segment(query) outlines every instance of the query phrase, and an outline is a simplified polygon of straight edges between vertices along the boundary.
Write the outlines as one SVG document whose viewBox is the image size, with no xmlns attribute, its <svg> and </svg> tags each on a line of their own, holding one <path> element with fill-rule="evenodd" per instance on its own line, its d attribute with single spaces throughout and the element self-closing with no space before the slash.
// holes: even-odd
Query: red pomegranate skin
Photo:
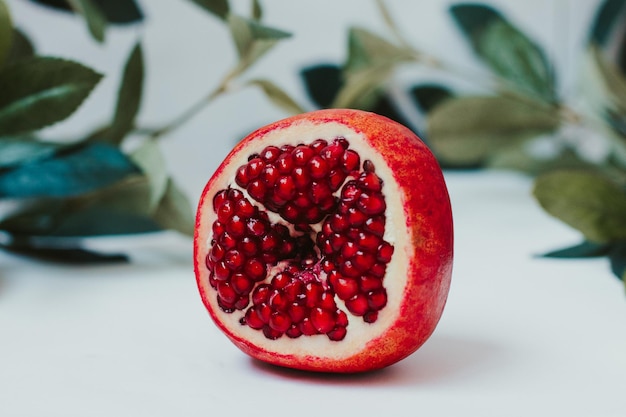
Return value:
<svg viewBox="0 0 626 417">
<path fill-rule="evenodd" d="M 442 314 L 450 287 L 453 259 L 453 233 L 452 210 L 442 172 L 437 161 L 426 145 L 409 129 L 383 116 L 358 110 L 344 109 L 328 109 L 297 115 L 260 128 L 243 139 L 226 158 L 225 163 L 248 142 L 261 140 L 268 132 L 287 127 L 301 120 L 313 123 L 325 123 L 332 122 L 346 125 L 355 131 L 364 135 L 371 146 L 378 151 L 392 171 L 402 193 L 403 208 L 412 242 L 411 253 L 407 254 L 409 261 L 407 282 L 396 319 L 384 332 L 348 357 L 337 359 L 328 358 L 321 352 L 319 356 L 309 355 L 287 355 L 263 349 L 238 336 L 221 324 L 219 318 L 209 302 L 210 287 L 206 273 L 202 271 L 204 254 L 198 253 L 199 248 L 203 247 L 198 240 L 206 238 L 197 232 L 201 227 L 200 209 L 196 221 L 196 233 L 194 244 L 195 273 L 203 302 L 215 322 L 237 347 L 252 357 L 275 365 L 304 370 L 323 372 L 348 373 L 376 370 L 396 363 L 416 351 L 432 334 Z M 213 184 L 223 171 L 225 162 L 217 170 L 204 189 L 199 206 L 210 205 L 213 197 Z M 387 275 L 386 280 L 395 279 Z"/>
</svg>

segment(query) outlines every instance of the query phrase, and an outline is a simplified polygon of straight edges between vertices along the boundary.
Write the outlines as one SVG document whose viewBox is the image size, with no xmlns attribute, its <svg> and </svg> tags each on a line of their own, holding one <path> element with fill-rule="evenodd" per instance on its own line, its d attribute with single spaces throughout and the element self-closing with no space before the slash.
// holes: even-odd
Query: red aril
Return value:
<svg viewBox="0 0 626 417">
<path fill-rule="evenodd" d="M 324 372 L 358 372 L 382 368 L 401 360 L 419 348 L 433 332 L 442 313 L 450 285 L 453 251 L 452 211 L 442 173 L 433 155 L 412 131 L 384 117 L 363 111 L 335 109 L 302 114 L 265 126 L 243 139 L 229 154 L 206 185 L 198 207 L 194 245 L 195 272 L 201 297 L 214 322 L 240 349 L 255 358 L 280 366 Z"/>
</svg>

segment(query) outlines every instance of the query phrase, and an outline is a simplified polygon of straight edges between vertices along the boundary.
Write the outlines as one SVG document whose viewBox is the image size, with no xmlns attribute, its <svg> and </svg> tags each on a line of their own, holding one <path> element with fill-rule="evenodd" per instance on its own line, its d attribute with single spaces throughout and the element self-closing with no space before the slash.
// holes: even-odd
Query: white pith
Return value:
<svg viewBox="0 0 626 417">
<path fill-rule="evenodd" d="M 353 355 L 363 349 L 368 341 L 378 338 L 396 320 L 406 283 L 410 242 L 402 202 L 403 194 L 395 182 L 391 171 L 382 158 L 367 142 L 363 136 L 343 124 L 331 122 L 320 124 L 316 124 L 306 121 L 301 121 L 286 128 L 271 131 L 260 140 L 251 141 L 234 157 L 227 162 L 221 177 L 214 185 L 214 192 L 235 185 L 235 176 L 237 168 L 246 163 L 249 155 L 260 152 L 270 144 L 278 146 L 285 144 L 297 145 L 301 143 L 308 144 L 317 139 L 326 139 L 329 143 L 335 138 L 340 136 L 347 139 L 352 149 L 359 153 L 361 161 L 370 160 L 374 163 L 376 173 L 383 181 L 383 191 L 386 201 L 386 221 L 384 239 L 394 246 L 394 254 L 389 264 L 383 284 L 386 288 L 388 300 L 387 305 L 379 313 L 377 321 L 371 324 L 365 323 L 361 317 L 353 316 L 345 306 L 343 301 L 335 297 L 337 306 L 348 315 L 349 321 L 346 338 L 338 342 L 329 340 L 326 335 L 304 336 L 293 339 L 284 336 L 276 340 L 267 339 L 262 333 L 238 322 L 246 310 L 224 313 L 217 304 L 216 293 L 208 283 L 208 271 L 204 266 L 204 258 L 210 249 L 210 241 L 212 237 L 211 226 L 217 218 L 210 203 L 212 196 L 208 196 L 202 209 L 199 235 L 206 237 L 204 241 L 198 243 L 198 262 L 200 266 L 201 285 L 211 293 L 207 299 L 211 309 L 228 331 L 267 351 L 286 355 L 324 357 L 339 359 Z M 268 212 L 270 220 L 288 224 L 277 215 Z M 261 205 L 245 193 L 247 198 L 262 209 Z M 265 282 L 270 281 L 273 276 L 271 271 Z"/>
</svg>

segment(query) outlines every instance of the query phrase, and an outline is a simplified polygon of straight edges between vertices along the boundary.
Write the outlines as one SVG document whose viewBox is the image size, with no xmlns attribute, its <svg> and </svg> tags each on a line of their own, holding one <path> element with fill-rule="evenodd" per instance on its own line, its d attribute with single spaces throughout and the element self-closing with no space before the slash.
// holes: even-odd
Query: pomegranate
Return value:
<svg viewBox="0 0 626 417">
<path fill-rule="evenodd" d="M 414 133 L 390 119 L 365 111 L 334 109 L 301 114 L 263 127 L 243 139 L 229 154 L 206 185 L 198 206 L 194 244 L 195 271 L 200 295 L 214 322 L 243 352 L 268 363 L 299 369 L 326 372 L 358 372 L 386 367 L 410 355 L 431 335 L 442 313 L 450 285 L 453 251 L 452 215 L 449 199 L 441 170 L 432 154 Z"/>
</svg>

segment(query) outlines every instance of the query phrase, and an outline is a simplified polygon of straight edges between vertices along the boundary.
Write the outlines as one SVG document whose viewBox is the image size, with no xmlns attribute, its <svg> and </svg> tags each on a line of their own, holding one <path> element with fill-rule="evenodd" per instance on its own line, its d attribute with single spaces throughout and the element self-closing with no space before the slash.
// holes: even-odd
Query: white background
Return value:
<svg viewBox="0 0 626 417">
<path fill-rule="evenodd" d="M 413 356 L 381 372 L 354 376 L 316 375 L 273 368 L 248 359 L 219 333 L 204 310 L 194 284 L 190 241 L 177 235 L 105 239 L 90 242 L 106 250 L 130 250 L 132 264 L 94 267 L 70 267 L 34 262 L 0 253 L 0 416 L 147 416 L 286 415 L 565 416 L 626 416 L 626 300 L 623 284 L 611 275 L 605 259 L 561 261 L 536 258 L 543 251 L 578 242 L 579 234 L 543 213 L 530 195 L 531 181 L 520 175 L 500 172 L 446 173 L 455 216 L 456 254 L 452 288 L 444 316 L 432 338 Z M 46 12 L 26 1 L 8 0 L 15 20 L 34 40 L 40 52 L 80 60 L 107 75 L 74 118 L 45 132 L 50 137 L 77 136 L 111 117 L 121 66 L 135 40 L 143 39 L 147 66 L 146 92 L 139 121 L 144 126 L 160 125 L 206 94 L 233 64 L 236 57 L 225 26 L 187 1 L 141 1 L 148 19 L 143 26 L 109 30 L 104 46 L 91 41 L 82 22 L 68 15 Z M 309 107 L 297 70 L 320 61 L 341 62 L 346 54 L 346 27 L 357 23 L 384 35 L 386 30 L 371 1 L 310 1 L 266 0 L 266 23 L 293 32 L 294 37 L 279 46 L 253 69 L 253 75 L 273 79 Z M 286 115 L 268 103 L 259 91 L 247 89 L 219 99 L 197 117 L 163 141 L 169 169 L 195 202 L 206 180 L 237 139 L 255 127 Z M 576 61 L 597 1 L 491 1 L 548 50 L 560 75 L 562 93 L 568 97 L 576 95 Z M 477 74 L 482 72 L 446 12 L 447 1 L 395 1 L 388 2 L 404 33 L 418 47 Z M 434 79 L 430 72 L 412 68 L 399 73 L 399 83 L 411 83 L 417 79 Z M 248 1 L 233 1 L 238 11 L 247 13 Z"/>
</svg>

